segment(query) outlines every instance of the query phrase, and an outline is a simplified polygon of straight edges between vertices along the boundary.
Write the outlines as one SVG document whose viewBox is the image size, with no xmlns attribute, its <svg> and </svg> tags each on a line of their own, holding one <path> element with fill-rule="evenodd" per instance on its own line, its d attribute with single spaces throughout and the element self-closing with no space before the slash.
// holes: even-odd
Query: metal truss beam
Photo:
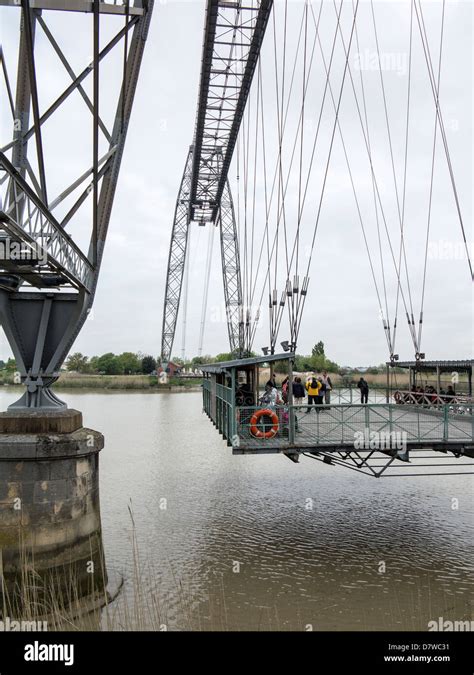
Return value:
<svg viewBox="0 0 474 675">
<path fill-rule="evenodd" d="M 356 451 L 352 449 L 342 449 L 338 450 L 320 449 L 313 451 L 301 451 L 303 455 L 328 465 L 341 466 L 366 475 L 377 478 L 388 477 L 409 477 L 456 475 L 471 475 L 474 464 L 470 462 L 458 462 L 459 457 L 464 457 L 464 453 L 457 452 L 451 446 L 450 450 L 457 459 L 454 463 L 446 460 L 444 456 L 447 450 L 436 451 L 435 447 L 424 448 L 416 447 L 407 449 L 402 453 L 395 451 L 368 450 Z M 458 472 L 453 471 L 453 466 L 462 470 Z M 428 454 L 431 450 L 435 454 Z"/>
<path fill-rule="evenodd" d="M 40 10 L 47 10 L 66 11 L 86 13 L 93 13 L 94 9 L 94 0 L 30 0 L 29 4 L 31 9 Z M 110 2 L 106 2 L 101 0 L 99 4 L 100 6 L 99 10 L 101 14 L 125 15 L 127 12 L 131 15 L 141 16 L 145 13 L 141 3 L 131 1 L 128 9 L 125 2 L 121 5 Z M 19 4 L 18 0 L 0 0 L 0 6 L 6 6 L 17 7 Z"/>
<path fill-rule="evenodd" d="M 29 255 L 26 260 L 0 259 L 0 320 L 12 348 L 27 393 L 14 407 L 56 407 L 62 404 L 49 390 L 90 311 L 96 290 L 126 138 L 144 50 L 155 0 L 132 0 L 123 4 L 102 1 L 64 0 L 0 0 L 0 6 L 21 6 L 22 18 L 20 34 L 15 106 L 9 93 L 13 132 L 13 140 L 3 145 L 0 155 L 0 182 L 3 198 L 0 204 L 0 243 L 13 242 Z M 60 166 L 60 157 L 49 157 L 40 128 L 64 103 L 74 90 L 78 90 L 91 114 L 92 124 L 83 127 L 86 139 L 92 126 L 93 150 L 89 166 L 69 185 L 64 186 L 57 197 L 49 202 L 46 193 L 48 166 Z M 92 31 L 93 57 L 77 76 L 59 46 L 61 41 L 48 27 L 40 12 L 48 9 L 75 12 L 91 12 L 94 17 Z M 44 75 L 40 55 L 35 55 L 34 34 L 38 21 L 72 81 L 55 102 L 40 110 L 36 84 Z M 123 67 L 113 126 L 108 131 L 99 115 L 100 93 L 100 62 L 113 48 L 121 50 Z M 76 214 L 87 201 L 91 208 L 87 218 L 92 225 L 88 249 L 83 251 L 65 230 L 65 224 L 73 226 Z M 85 181 L 90 181 L 61 222 L 53 215 L 53 210 Z M 106 20 L 117 24 L 115 36 L 100 50 L 101 23 Z M 81 84 L 91 73 L 93 81 L 93 95 L 90 100 Z M 2 52 L 0 76 L 4 77 L 9 92 L 10 84 Z M 99 129 L 109 148 L 99 157 Z M 34 136 L 36 140 L 36 161 L 30 160 L 31 148 L 27 142 Z M 62 286 L 70 289 L 70 293 L 57 293 Z M 28 293 L 28 287 L 34 287 L 41 292 Z M 62 151 L 68 153 L 66 142 Z M 34 124 L 30 128 L 30 114 Z"/>
<path fill-rule="evenodd" d="M 272 6 L 274 0 L 261 0 L 251 4 L 239 1 L 231 2 L 224 0 L 208 0 L 203 48 L 200 86 L 194 142 L 194 156 L 191 186 L 191 219 L 200 223 L 216 222 L 218 212 L 243 115 Z"/>
</svg>

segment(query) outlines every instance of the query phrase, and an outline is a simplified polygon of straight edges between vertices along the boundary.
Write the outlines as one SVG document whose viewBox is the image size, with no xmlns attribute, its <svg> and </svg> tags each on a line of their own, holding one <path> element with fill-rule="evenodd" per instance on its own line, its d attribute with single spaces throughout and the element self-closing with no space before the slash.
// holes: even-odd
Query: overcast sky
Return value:
<svg viewBox="0 0 474 675">
<path fill-rule="evenodd" d="M 205 1 L 168 1 L 156 3 L 131 121 L 93 314 L 72 349 L 90 355 L 107 352 L 138 351 L 159 355 L 167 258 L 176 196 L 194 129 L 199 77 Z M 297 350 L 307 354 L 318 340 L 324 340 L 327 355 L 342 365 L 376 365 L 388 357 L 376 293 L 341 140 L 337 130 L 310 269 L 310 285 Z M 427 271 L 422 348 L 428 358 L 466 358 L 472 350 L 472 296 L 470 276 L 441 137 L 438 130 Z M 472 55 L 473 3 L 446 1 L 440 96 L 442 112 L 467 236 L 472 239 Z M 411 293 L 416 322 L 420 313 L 435 111 L 418 29 L 414 23 L 411 107 L 405 211 L 405 240 Z M 374 167 L 389 232 L 398 262 L 400 232 L 370 2 L 360 2 L 357 21 L 359 46 L 353 41 L 349 62 L 360 103 L 362 71 Z M 402 195 L 405 144 L 410 2 L 374 2 L 397 184 Z M 61 113 L 44 126 L 49 194 L 53 197 L 90 165 L 90 113 L 77 93 Z M 383 288 L 373 191 L 366 148 L 348 75 L 340 109 L 341 126 L 379 290 Z M 306 270 L 334 120 L 334 108 L 328 91 L 300 229 L 301 243 L 300 275 Z M 192 224 L 186 355 L 197 355 L 209 229 Z M 91 59 L 91 16 L 44 12 L 44 17 L 77 73 Z M 203 353 L 212 354 L 228 350 L 218 243 L 215 236 Z M 276 104 L 273 27 L 270 21 L 262 55 L 262 75 L 268 174 L 273 176 L 277 158 Z M 316 45 L 305 105 L 303 176 L 307 178 L 325 81 L 320 46 Z M 39 28 L 37 38 L 40 104 L 43 111 L 70 80 Z M 254 273 L 264 230 L 265 208 L 261 130 L 249 156 L 253 183 L 253 162 L 257 148 L 254 253 Z M 286 177 L 301 110 L 302 53 L 300 49 L 282 153 L 283 172 Z M 15 8 L 1 8 L 2 46 L 12 80 L 17 56 L 19 11 Z M 101 114 L 106 121 L 112 117 L 121 62 L 117 53 L 102 68 Z M 442 1 L 421 1 L 436 76 L 439 53 Z M 288 3 L 287 56 L 287 84 L 291 75 L 304 8 L 303 0 Z M 382 230 L 381 243 L 390 319 L 394 317 L 397 286 L 387 236 Z M 296 227 L 299 171 L 291 170 L 286 199 L 286 212 L 290 254 Z M 336 26 L 333 1 L 324 0 L 320 30 L 324 57 L 328 62 Z M 401 299 L 396 349 L 402 359 L 414 358 Z M 344 66 L 344 53 L 338 37 L 330 82 L 337 100 Z M 70 233 L 82 245 L 86 243 L 90 212 L 85 209 L 71 225 Z M 245 210 L 242 177 L 237 185 L 235 160 L 230 175 L 234 201 L 239 207 L 242 234 Z M 11 130 L 2 81 L 0 90 L 2 112 L 1 145 L 11 140 Z M 253 347 L 258 351 L 269 342 L 265 294 L 261 325 Z M 277 2 L 275 18 L 281 83 L 283 2 Z M 340 20 L 345 41 L 349 42 L 353 4 L 345 0 Z M 103 44 L 121 25 L 121 19 L 110 18 L 102 33 Z M 286 278 L 282 242 L 276 288 L 281 293 Z M 256 94 L 254 90 L 247 129 L 255 134 Z M 182 321 L 180 317 L 173 354 L 182 356 Z M 307 41 L 309 55 L 316 32 L 309 13 Z M 266 257 L 257 275 L 258 297 L 266 270 Z M 271 234 L 276 230 L 276 200 L 268 222 Z M 0 356 L 5 358 L 10 351 L 4 337 L 0 345 Z M 279 340 L 288 339 L 288 329 L 283 321 Z M 251 222 L 253 202 L 249 199 L 247 217 Z M 312 2 L 315 17 L 321 4 Z M 406 276 L 402 290 L 408 300 Z"/>
</svg>

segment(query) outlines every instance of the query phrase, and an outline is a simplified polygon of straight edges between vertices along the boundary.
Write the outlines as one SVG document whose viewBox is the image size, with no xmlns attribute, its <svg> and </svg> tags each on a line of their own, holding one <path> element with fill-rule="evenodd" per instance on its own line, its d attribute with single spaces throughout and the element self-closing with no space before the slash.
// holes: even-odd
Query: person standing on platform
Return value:
<svg viewBox="0 0 474 675">
<path fill-rule="evenodd" d="M 361 397 L 361 403 L 363 404 L 368 404 L 369 386 L 368 384 L 363 377 L 361 377 L 357 385 L 360 391 Z"/>
<path fill-rule="evenodd" d="M 306 396 L 305 388 L 302 383 L 301 377 L 296 377 L 293 383 L 293 397 L 295 405 L 302 405 Z"/>
<path fill-rule="evenodd" d="M 313 375 L 311 379 L 306 382 L 306 388 L 308 395 L 308 403 L 307 412 L 309 413 L 311 411 L 311 407 L 312 403 L 317 404 L 320 390 L 321 390 L 322 383 Z"/>
<path fill-rule="evenodd" d="M 322 375 L 322 379 L 324 386 L 325 384 L 324 401 L 327 406 L 328 405 L 330 404 L 331 393 L 332 387 L 332 382 L 327 370 L 324 370 Z"/>
<path fill-rule="evenodd" d="M 273 388 L 277 388 L 275 372 L 271 372 L 270 375 L 270 379 L 267 381 L 266 386 L 270 385 Z"/>
<path fill-rule="evenodd" d="M 323 380 L 321 376 L 318 376 L 317 380 L 320 384 L 320 387 L 318 395 L 316 398 L 316 405 L 322 405 L 324 400 L 325 390 L 325 386 Z"/>
<path fill-rule="evenodd" d="M 289 380 L 289 379 L 288 375 L 286 376 L 282 383 L 281 387 L 282 389 L 282 398 L 284 403 L 288 403 Z"/>
</svg>

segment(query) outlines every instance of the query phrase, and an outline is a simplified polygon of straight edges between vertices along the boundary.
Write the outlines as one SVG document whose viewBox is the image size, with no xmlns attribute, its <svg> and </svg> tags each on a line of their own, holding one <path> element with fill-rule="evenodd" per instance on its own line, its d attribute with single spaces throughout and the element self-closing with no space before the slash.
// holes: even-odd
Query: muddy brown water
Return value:
<svg viewBox="0 0 474 675">
<path fill-rule="evenodd" d="M 472 476 L 371 479 L 339 467 L 327 466 L 303 457 L 298 466 L 280 455 L 234 456 L 202 411 L 200 393 L 82 392 L 61 390 L 60 395 L 70 406 L 83 412 L 85 424 L 104 433 L 107 444 L 100 457 L 101 510 L 107 569 L 124 576 L 122 592 L 132 608 L 136 592 L 132 544 L 131 507 L 141 559 L 140 593 L 160 596 L 167 629 L 196 628 L 244 630 L 426 630 L 430 620 L 472 620 L 474 516 Z M 13 390 L 0 392 L 0 404 L 4 410 L 15 397 Z"/>
</svg>

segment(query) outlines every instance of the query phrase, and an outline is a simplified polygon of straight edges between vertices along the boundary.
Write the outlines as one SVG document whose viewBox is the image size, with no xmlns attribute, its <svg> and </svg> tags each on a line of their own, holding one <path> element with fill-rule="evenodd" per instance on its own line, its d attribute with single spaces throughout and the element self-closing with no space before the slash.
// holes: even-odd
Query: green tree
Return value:
<svg viewBox="0 0 474 675">
<path fill-rule="evenodd" d="M 301 372 L 309 371 L 320 372 L 324 370 L 335 373 L 339 373 L 339 365 L 329 359 L 322 353 L 315 353 L 325 349 L 322 341 L 314 347 L 310 356 L 306 355 L 296 355 L 295 360 L 295 370 Z"/>
<path fill-rule="evenodd" d="M 112 353 L 106 353 L 98 358 L 97 365 L 99 372 L 103 372 L 107 375 L 116 375 L 123 374 L 123 367 L 120 361 L 119 357 Z"/>
<path fill-rule="evenodd" d="M 315 354 L 313 353 L 310 359 L 311 367 L 312 371 L 321 371 L 325 369 L 326 367 L 326 359 L 324 355 L 325 354 Z"/>
<path fill-rule="evenodd" d="M 367 374 L 372 374 L 376 375 L 379 374 L 379 368 L 374 366 L 372 366 L 367 368 Z"/>
<path fill-rule="evenodd" d="M 152 356 L 148 355 L 143 357 L 141 364 L 141 369 L 143 374 L 150 374 L 154 371 L 156 370 L 157 364 L 156 360 L 152 357 Z"/>
<path fill-rule="evenodd" d="M 89 361 L 88 365 L 88 369 L 87 372 L 92 373 L 98 373 L 99 371 L 99 357 L 97 356 L 93 356 Z"/>
<path fill-rule="evenodd" d="M 123 352 L 118 358 L 125 374 L 134 374 L 142 372 L 142 363 L 136 354 L 129 352 Z"/>
<path fill-rule="evenodd" d="M 216 361 L 214 362 L 221 362 L 230 361 L 234 359 L 235 357 L 233 353 L 221 353 L 217 355 L 216 355 L 214 360 Z"/>
<path fill-rule="evenodd" d="M 312 356 L 315 357 L 321 356 L 324 357 L 325 355 L 324 344 L 321 340 L 313 347 L 312 352 Z"/>
<path fill-rule="evenodd" d="M 87 366 L 88 361 L 88 357 L 87 357 L 80 353 L 74 353 L 68 357 L 66 363 L 66 367 L 68 371 L 79 372 L 81 373 L 85 371 Z"/>
<path fill-rule="evenodd" d="M 205 355 L 203 356 L 196 356 L 192 358 L 191 363 L 194 366 L 198 366 L 200 365 L 212 363 L 214 361 L 214 357 L 210 355 Z"/>
<path fill-rule="evenodd" d="M 14 372 L 17 370 L 15 358 L 9 358 L 7 362 L 5 367 L 8 372 Z"/>
</svg>

